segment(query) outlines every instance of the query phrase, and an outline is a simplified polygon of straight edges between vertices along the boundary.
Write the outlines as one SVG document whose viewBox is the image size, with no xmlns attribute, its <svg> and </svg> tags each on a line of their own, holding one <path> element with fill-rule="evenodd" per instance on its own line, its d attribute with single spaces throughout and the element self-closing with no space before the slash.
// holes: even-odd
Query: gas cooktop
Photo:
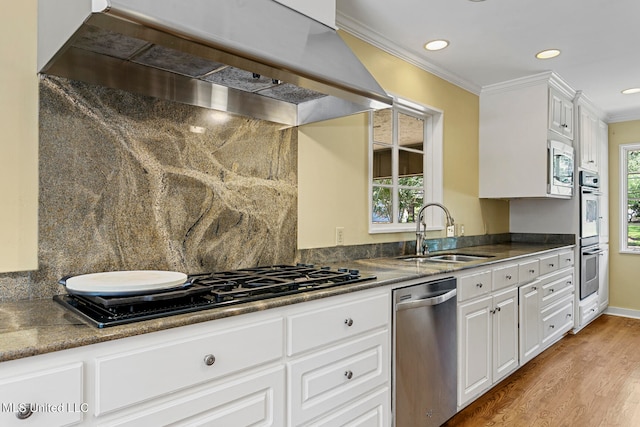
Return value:
<svg viewBox="0 0 640 427">
<path fill-rule="evenodd" d="M 187 283 L 175 289 L 149 294 L 116 296 L 82 295 L 67 294 L 54 296 L 55 301 L 70 309 L 99 328 L 164 317 L 271 298 L 370 280 L 374 280 L 375 276 L 361 276 L 358 270 L 344 268 L 334 269 L 327 267 L 317 268 L 309 263 L 294 265 L 278 265 L 219 272 L 188 275 Z"/>
</svg>

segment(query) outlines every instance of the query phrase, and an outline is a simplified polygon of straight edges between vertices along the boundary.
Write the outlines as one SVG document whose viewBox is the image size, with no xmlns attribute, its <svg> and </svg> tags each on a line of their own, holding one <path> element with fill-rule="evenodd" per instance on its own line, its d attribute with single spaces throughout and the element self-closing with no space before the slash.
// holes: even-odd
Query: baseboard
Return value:
<svg viewBox="0 0 640 427">
<path fill-rule="evenodd" d="M 609 306 L 604 312 L 606 314 L 614 315 L 616 316 L 633 318 L 640 319 L 640 310 L 627 309 L 623 308 L 613 307 Z"/>
</svg>

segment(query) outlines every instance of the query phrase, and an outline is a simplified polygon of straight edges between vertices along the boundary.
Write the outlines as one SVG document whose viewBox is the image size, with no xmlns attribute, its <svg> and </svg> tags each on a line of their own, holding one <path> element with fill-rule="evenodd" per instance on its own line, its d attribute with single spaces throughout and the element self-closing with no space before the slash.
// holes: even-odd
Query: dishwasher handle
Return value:
<svg viewBox="0 0 640 427">
<path fill-rule="evenodd" d="M 398 311 L 426 306 L 431 306 L 441 304 L 447 301 L 456 296 L 457 292 L 456 288 L 436 296 L 425 298 L 416 299 L 405 301 L 400 302 L 395 304 L 395 310 Z"/>
</svg>

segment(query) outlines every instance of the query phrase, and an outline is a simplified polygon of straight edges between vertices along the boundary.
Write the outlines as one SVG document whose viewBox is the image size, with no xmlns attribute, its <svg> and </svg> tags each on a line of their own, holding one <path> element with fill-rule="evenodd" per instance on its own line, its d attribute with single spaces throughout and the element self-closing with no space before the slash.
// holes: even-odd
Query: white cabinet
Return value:
<svg viewBox="0 0 640 427">
<path fill-rule="evenodd" d="M 459 305 L 458 312 L 458 406 L 462 406 L 471 401 L 490 388 L 492 384 L 492 347 L 491 343 L 492 333 L 493 300 L 491 295 Z"/>
<path fill-rule="evenodd" d="M 579 132 L 579 164 L 580 168 L 594 172 L 598 172 L 600 151 L 599 142 L 599 125 L 598 118 L 589 109 L 582 105 L 578 105 Z"/>
<path fill-rule="evenodd" d="M 518 302 L 517 289 L 513 288 L 458 305 L 458 312 L 458 382 L 458 406 L 462 406 L 474 399 L 518 367 Z"/>
<path fill-rule="evenodd" d="M 283 358 L 283 318 L 274 318 L 235 327 L 229 327 L 198 336 L 172 340 L 168 342 L 155 345 L 146 344 L 126 351 L 119 351 L 112 354 L 98 356 L 95 361 L 96 373 L 96 397 L 95 414 L 99 415 L 155 398 L 208 381 L 216 380 L 237 372 L 264 365 Z M 122 387 L 122 378 L 127 378 L 127 387 Z"/>
<path fill-rule="evenodd" d="M 493 348 L 492 375 L 492 379 L 494 383 L 498 381 L 514 370 L 519 366 L 518 347 L 518 291 L 515 287 L 498 293 L 493 298 L 493 333 L 492 342 Z"/>
<path fill-rule="evenodd" d="M 519 288 L 519 316 L 520 320 L 519 331 L 519 338 L 520 342 L 519 351 L 520 364 L 526 363 L 538 354 L 541 350 L 542 338 L 541 339 L 540 290 L 540 281 L 535 281 Z"/>
<path fill-rule="evenodd" d="M 328 299 L 292 307 L 287 317 L 288 333 L 287 353 L 290 357 L 287 362 L 288 420 L 291 426 L 308 425 L 337 425 L 338 420 L 350 420 L 356 425 L 388 425 L 390 421 L 390 340 L 390 324 L 391 302 L 389 291 L 376 291 L 353 296 Z M 369 397 L 372 393 L 378 397 L 372 401 Z M 380 399 L 384 399 L 385 405 L 380 405 Z"/>
<path fill-rule="evenodd" d="M 39 370 L 0 379 L 0 425 L 5 427 L 14 426 L 40 426 L 44 427 L 70 425 L 79 423 L 83 418 L 83 413 L 87 411 L 83 393 L 83 364 L 79 362 L 74 362 L 43 370 Z"/>
<path fill-rule="evenodd" d="M 573 139 L 574 135 L 573 112 L 573 101 L 560 93 L 559 91 L 553 88 L 549 88 L 549 129 L 569 139 Z"/>
<path fill-rule="evenodd" d="M 599 288 L 598 292 L 599 304 L 599 312 L 603 312 L 608 306 L 609 302 L 609 266 L 608 268 L 609 260 L 609 244 L 601 244 L 599 248 L 603 251 L 599 255 Z"/>
<path fill-rule="evenodd" d="M 601 120 L 599 122 L 599 166 L 600 188 L 600 197 L 599 206 L 600 210 L 599 237 L 600 244 L 609 242 L 609 178 L 608 174 L 609 170 L 608 165 L 609 158 L 608 151 L 608 125 Z"/>
<path fill-rule="evenodd" d="M 3 87 L 0 91 L 0 201 L 2 207 L 0 211 L 0 272 L 34 270 L 38 268 L 37 250 L 38 228 L 38 80 L 36 64 L 37 40 L 37 1 L 11 2 L 2 5 L 6 8 L 0 16 L 0 50 L 5 58 L 11 58 L 11 66 L 4 66 L 2 72 Z"/>
<path fill-rule="evenodd" d="M 543 73 L 538 75 L 484 87 L 480 96 L 479 153 L 479 198 L 524 198 L 528 197 L 543 198 L 550 197 L 548 186 L 548 141 L 552 139 L 572 145 L 573 131 L 572 100 L 576 92 L 553 73 Z"/>
</svg>

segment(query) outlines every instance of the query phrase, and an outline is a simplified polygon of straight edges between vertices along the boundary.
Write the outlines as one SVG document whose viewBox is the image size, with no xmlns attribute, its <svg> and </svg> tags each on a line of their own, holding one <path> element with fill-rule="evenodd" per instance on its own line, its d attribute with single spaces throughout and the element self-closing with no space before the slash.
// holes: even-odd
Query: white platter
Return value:
<svg viewBox="0 0 640 427">
<path fill-rule="evenodd" d="M 64 280 L 64 284 L 68 292 L 73 294 L 109 296 L 120 295 L 131 295 L 149 293 L 172 289 L 183 286 L 187 280 L 187 275 L 182 272 L 150 270 L 136 270 L 132 271 L 113 271 L 87 274 L 70 277 Z"/>
</svg>

